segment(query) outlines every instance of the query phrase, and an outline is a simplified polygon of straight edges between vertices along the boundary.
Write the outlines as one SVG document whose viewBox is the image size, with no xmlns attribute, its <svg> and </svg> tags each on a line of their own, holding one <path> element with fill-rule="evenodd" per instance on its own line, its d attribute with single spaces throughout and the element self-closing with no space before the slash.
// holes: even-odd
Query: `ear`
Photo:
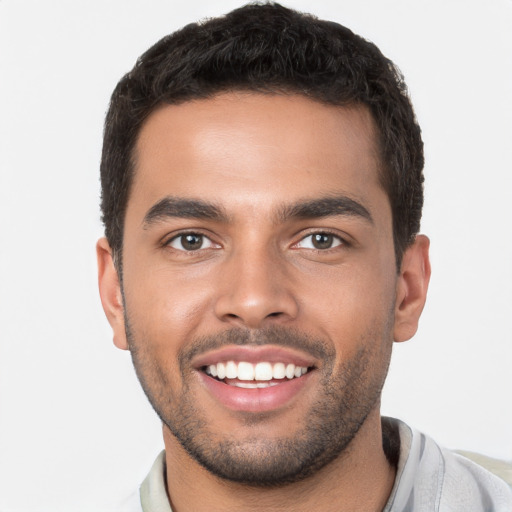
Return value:
<svg viewBox="0 0 512 512">
<path fill-rule="evenodd" d="M 403 256 L 400 273 L 397 284 L 395 310 L 394 341 L 401 342 L 410 339 L 417 331 L 419 319 L 425 303 L 431 271 L 429 257 L 429 249 L 430 241 L 425 235 L 418 235 L 413 244 L 406 249 Z"/>
<path fill-rule="evenodd" d="M 116 346 L 121 349 L 128 350 L 128 345 L 126 335 L 124 319 L 124 309 L 120 283 L 119 276 L 112 257 L 112 251 L 106 238 L 102 238 L 98 240 L 96 247 L 98 266 L 98 281 L 101 300 L 104 311 L 113 331 L 113 339 Z"/>
</svg>

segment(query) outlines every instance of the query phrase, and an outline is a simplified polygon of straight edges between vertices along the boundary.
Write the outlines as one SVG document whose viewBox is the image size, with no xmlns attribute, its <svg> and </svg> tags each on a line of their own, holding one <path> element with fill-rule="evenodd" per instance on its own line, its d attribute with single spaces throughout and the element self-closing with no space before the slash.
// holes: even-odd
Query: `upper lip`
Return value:
<svg viewBox="0 0 512 512">
<path fill-rule="evenodd" d="M 316 360 L 311 356 L 301 351 L 290 348 L 270 345 L 256 346 L 240 346 L 230 345 L 224 347 L 206 352 L 195 357 L 192 362 L 192 366 L 197 369 L 221 362 L 231 361 L 240 362 L 247 362 L 255 364 L 259 362 L 266 362 L 273 363 L 282 362 L 286 364 L 293 364 L 297 366 L 308 367 L 316 366 Z"/>
</svg>

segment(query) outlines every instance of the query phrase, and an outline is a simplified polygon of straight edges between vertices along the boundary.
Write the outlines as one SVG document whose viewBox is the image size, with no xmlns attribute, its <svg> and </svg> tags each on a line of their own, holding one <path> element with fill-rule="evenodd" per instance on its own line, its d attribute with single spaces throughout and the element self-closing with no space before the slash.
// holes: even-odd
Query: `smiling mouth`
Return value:
<svg viewBox="0 0 512 512">
<path fill-rule="evenodd" d="M 218 381 L 223 382 L 229 385 L 241 388 L 250 389 L 255 389 L 266 388 L 299 378 L 313 370 L 313 367 L 299 366 L 292 363 L 288 363 L 278 362 L 274 363 L 266 362 L 259 362 L 255 364 L 243 361 L 237 362 L 231 360 L 208 365 L 201 368 L 204 373 Z"/>
</svg>

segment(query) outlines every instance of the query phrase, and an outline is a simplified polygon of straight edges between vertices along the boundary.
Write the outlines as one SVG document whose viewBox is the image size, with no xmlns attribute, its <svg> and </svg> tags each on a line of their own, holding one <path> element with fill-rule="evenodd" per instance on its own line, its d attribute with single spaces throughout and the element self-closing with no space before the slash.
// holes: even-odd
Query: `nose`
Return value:
<svg viewBox="0 0 512 512">
<path fill-rule="evenodd" d="M 216 299 L 215 308 L 215 315 L 222 321 L 249 328 L 260 328 L 271 322 L 284 322 L 289 321 L 297 317 L 299 307 L 292 291 L 292 278 L 291 273 L 282 257 L 276 251 L 266 248 L 255 250 L 253 246 L 253 250 L 242 250 L 232 253 L 225 263 L 219 275 L 219 292 Z"/>
</svg>

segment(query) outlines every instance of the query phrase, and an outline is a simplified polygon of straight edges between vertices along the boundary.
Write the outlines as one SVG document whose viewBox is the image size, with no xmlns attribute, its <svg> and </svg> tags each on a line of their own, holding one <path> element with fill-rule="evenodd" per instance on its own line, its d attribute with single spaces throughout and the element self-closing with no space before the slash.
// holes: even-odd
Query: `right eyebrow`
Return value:
<svg viewBox="0 0 512 512">
<path fill-rule="evenodd" d="M 285 205 L 279 212 L 280 221 L 284 221 L 290 218 L 320 218 L 336 216 L 350 216 L 363 219 L 373 224 L 373 219 L 368 209 L 359 202 L 344 195 L 338 195 L 334 196 L 329 196 L 303 201 L 299 201 L 290 205 Z"/>
<path fill-rule="evenodd" d="M 150 208 L 144 217 L 143 222 L 144 229 L 148 229 L 151 225 L 169 218 L 204 219 L 227 222 L 228 216 L 222 208 L 214 204 L 202 200 L 182 198 L 167 196 L 156 203 Z"/>
</svg>

